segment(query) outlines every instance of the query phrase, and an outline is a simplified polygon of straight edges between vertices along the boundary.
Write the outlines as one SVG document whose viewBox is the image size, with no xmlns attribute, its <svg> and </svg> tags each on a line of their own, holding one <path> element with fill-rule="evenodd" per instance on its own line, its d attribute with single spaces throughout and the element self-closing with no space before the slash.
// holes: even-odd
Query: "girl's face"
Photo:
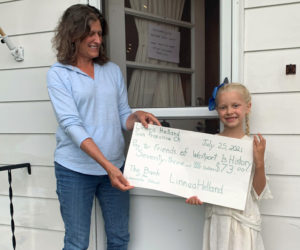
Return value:
<svg viewBox="0 0 300 250">
<path fill-rule="evenodd" d="M 251 103 L 246 103 L 244 99 L 243 98 L 242 94 L 235 90 L 232 90 L 228 91 L 220 92 L 217 97 L 218 99 L 218 104 L 216 109 L 219 115 L 219 117 L 224 126 L 225 129 L 239 129 L 243 130 L 243 124 L 245 116 L 250 112 L 251 107 Z"/>
<path fill-rule="evenodd" d="M 81 42 L 79 47 L 78 58 L 80 60 L 87 60 L 89 61 L 99 56 L 99 52 L 102 41 L 102 28 L 99 20 L 90 23 L 90 32 L 87 37 L 84 38 Z"/>
</svg>

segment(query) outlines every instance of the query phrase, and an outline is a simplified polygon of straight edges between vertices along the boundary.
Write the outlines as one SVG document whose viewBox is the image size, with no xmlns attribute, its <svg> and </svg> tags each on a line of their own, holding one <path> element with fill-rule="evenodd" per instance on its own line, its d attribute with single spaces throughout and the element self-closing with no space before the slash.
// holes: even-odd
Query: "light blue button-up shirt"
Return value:
<svg viewBox="0 0 300 250">
<path fill-rule="evenodd" d="M 124 138 L 122 132 L 122 128 L 126 131 L 126 122 L 131 112 L 128 102 L 126 88 L 120 68 L 111 61 L 101 66 L 94 63 L 94 80 L 89 76 L 78 68 L 70 65 L 65 65 L 58 63 L 54 64 L 49 70 L 47 76 L 47 81 L 48 91 L 59 125 L 56 134 L 57 145 L 55 152 L 55 161 L 67 168 L 81 173 L 95 175 L 102 175 L 107 172 L 95 161 L 79 148 L 83 140 L 91 137 L 107 159 L 113 163 L 116 167 L 121 167 L 125 160 L 124 153 Z"/>
</svg>

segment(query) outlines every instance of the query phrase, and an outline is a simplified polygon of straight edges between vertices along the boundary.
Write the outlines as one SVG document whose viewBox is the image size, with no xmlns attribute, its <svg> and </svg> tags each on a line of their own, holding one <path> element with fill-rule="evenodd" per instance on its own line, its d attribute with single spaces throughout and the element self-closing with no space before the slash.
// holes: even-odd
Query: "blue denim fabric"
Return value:
<svg viewBox="0 0 300 250">
<path fill-rule="evenodd" d="M 112 187 L 109 179 L 107 175 L 97 176 L 81 174 L 68 169 L 55 162 L 55 172 L 57 180 L 57 192 L 60 204 L 61 213 L 65 226 L 64 250 L 86 250 L 89 244 L 89 240 L 91 219 L 91 213 L 94 196 L 98 198 L 101 208 L 105 224 L 105 228 L 107 237 L 107 250 L 127 250 L 127 246 L 129 241 L 128 223 L 129 217 L 129 192 L 124 192 Z"/>
</svg>

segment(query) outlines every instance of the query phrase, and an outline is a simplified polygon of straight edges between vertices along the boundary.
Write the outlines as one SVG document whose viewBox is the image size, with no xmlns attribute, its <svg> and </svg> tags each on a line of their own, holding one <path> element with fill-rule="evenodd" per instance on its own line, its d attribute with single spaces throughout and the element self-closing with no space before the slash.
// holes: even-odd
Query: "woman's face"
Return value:
<svg viewBox="0 0 300 250">
<path fill-rule="evenodd" d="M 87 37 L 82 40 L 79 46 L 78 56 L 77 59 L 80 60 L 90 61 L 94 58 L 98 57 L 99 55 L 100 48 L 102 41 L 102 28 L 99 20 L 95 21 L 90 23 L 90 32 Z"/>
</svg>

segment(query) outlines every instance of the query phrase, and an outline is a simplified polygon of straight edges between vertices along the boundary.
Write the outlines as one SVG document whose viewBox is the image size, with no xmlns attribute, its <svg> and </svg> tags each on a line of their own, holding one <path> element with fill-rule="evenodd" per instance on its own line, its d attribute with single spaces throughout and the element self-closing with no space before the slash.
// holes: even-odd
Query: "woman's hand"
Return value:
<svg viewBox="0 0 300 250">
<path fill-rule="evenodd" d="M 197 196 L 193 196 L 191 197 L 187 199 L 186 198 L 186 203 L 190 204 L 191 205 L 202 205 L 203 203 Z"/>
<path fill-rule="evenodd" d="M 147 128 L 148 128 L 148 124 L 155 124 L 161 126 L 161 124 L 157 118 L 152 114 L 147 112 L 141 111 L 137 111 L 133 113 L 128 117 L 126 124 L 128 130 L 132 130 L 135 122 L 141 122 L 144 127 Z"/>
<path fill-rule="evenodd" d="M 147 128 L 148 126 L 148 124 L 155 124 L 161 126 L 160 122 L 158 120 L 153 114 L 142 111 L 136 111 L 135 114 L 137 118 L 137 120 L 141 122 L 143 126 Z"/>
<path fill-rule="evenodd" d="M 81 143 L 80 148 L 104 168 L 108 174 L 112 186 L 119 189 L 123 191 L 126 191 L 133 188 L 125 178 L 120 170 L 109 161 L 107 160 L 101 151 L 95 143 L 91 138 L 87 138 Z"/>
<path fill-rule="evenodd" d="M 134 187 L 129 184 L 129 183 L 125 178 L 120 170 L 121 169 L 119 169 L 113 165 L 111 165 L 107 171 L 109 177 L 111 182 L 111 185 L 116 188 L 122 191 L 126 191 L 131 189 L 134 188 Z"/>
</svg>

